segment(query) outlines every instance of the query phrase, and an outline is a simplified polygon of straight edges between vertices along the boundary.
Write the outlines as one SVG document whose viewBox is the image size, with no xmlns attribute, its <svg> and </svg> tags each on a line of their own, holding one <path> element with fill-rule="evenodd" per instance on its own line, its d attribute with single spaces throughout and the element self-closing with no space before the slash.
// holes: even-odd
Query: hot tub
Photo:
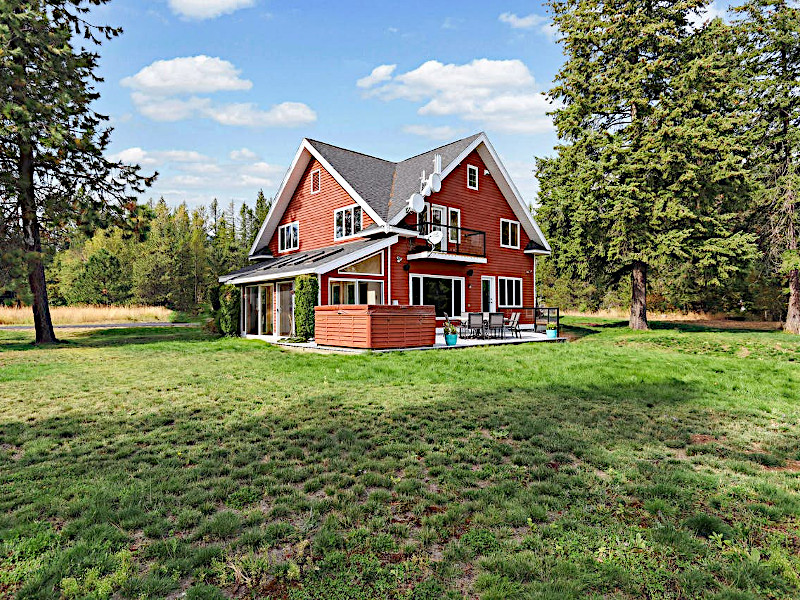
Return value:
<svg viewBox="0 0 800 600">
<path fill-rule="evenodd" d="M 329 346 L 374 349 L 401 348 L 431 346 L 435 344 L 435 308 L 431 306 L 387 305 L 330 305 L 315 307 L 315 340 L 318 345 Z"/>
</svg>

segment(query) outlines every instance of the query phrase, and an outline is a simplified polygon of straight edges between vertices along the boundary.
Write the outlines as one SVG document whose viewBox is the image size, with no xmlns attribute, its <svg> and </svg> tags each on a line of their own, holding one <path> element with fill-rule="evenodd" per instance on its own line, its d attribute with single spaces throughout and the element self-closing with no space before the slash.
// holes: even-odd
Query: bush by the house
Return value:
<svg viewBox="0 0 800 600">
<path fill-rule="evenodd" d="M 295 280 L 295 333 L 296 337 L 306 340 L 314 336 L 314 329 L 315 321 L 314 308 L 317 304 L 319 286 L 317 278 L 312 275 L 300 275 Z"/>
<path fill-rule="evenodd" d="M 217 314 L 217 327 L 220 333 L 227 336 L 234 336 L 238 335 L 239 324 L 240 294 L 238 289 L 233 286 L 225 285 L 220 289 L 219 296 L 220 307 Z"/>
</svg>

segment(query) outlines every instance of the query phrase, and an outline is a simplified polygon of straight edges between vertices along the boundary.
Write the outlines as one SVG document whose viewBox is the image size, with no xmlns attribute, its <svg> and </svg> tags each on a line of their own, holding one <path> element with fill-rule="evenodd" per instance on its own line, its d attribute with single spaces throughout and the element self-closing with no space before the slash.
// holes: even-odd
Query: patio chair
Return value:
<svg viewBox="0 0 800 600">
<path fill-rule="evenodd" d="M 496 336 L 504 337 L 504 318 L 503 313 L 497 312 L 499 313 L 490 313 L 488 321 L 488 332 Z"/>
<path fill-rule="evenodd" d="M 462 321 L 461 333 L 461 337 L 464 338 L 482 337 L 484 332 L 484 323 L 482 313 L 468 313 L 466 323 L 465 325 Z"/>
<path fill-rule="evenodd" d="M 512 336 L 521 337 L 521 332 L 519 323 L 520 317 L 520 312 L 515 312 L 511 314 L 509 321 L 506 325 L 506 329 L 511 332 Z"/>
</svg>

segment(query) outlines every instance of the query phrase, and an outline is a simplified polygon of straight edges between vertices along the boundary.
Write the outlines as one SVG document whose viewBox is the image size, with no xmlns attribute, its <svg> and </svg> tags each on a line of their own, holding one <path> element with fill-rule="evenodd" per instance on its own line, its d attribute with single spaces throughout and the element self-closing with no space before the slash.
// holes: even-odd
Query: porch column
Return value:
<svg viewBox="0 0 800 600">
<path fill-rule="evenodd" d="M 537 266 L 537 257 L 534 253 L 533 258 L 533 297 L 534 301 L 533 304 L 535 309 L 537 305 L 537 276 L 536 272 Z"/>
</svg>

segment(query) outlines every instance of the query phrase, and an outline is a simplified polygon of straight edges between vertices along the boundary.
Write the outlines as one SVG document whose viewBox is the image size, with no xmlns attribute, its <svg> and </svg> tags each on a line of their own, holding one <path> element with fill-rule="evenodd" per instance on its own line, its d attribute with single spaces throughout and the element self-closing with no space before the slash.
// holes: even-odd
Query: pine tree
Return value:
<svg viewBox="0 0 800 600">
<path fill-rule="evenodd" d="M 0 107 L 0 215 L 0 245 L 25 261 L 31 294 L 37 344 L 56 341 L 50 315 L 45 277 L 42 239 L 56 235 L 72 222 L 89 227 L 122 218 L 136 208 L 134 196 L 153 180 L 139 176 L 138 168 L 109 161 L 105 156 L 112 130 L 102 128 L 106 118 L 93 111 L 92 104 L 98 97 L 93 85 L 100 80 L 96 75 L 99 55 L 79 43 L 96 47 L 119 34 L 122 30 L 88 23 L 84 16 L 94 7 L 105 4 L 109 0 L 7 0 L 0 11 Z"/>
<path fill-rule="evenodd" d="M 125 302 L 130 297 L 130 287 L 123 276 L 121 264 L 117 257 L 104 249 L 101 249 L 91 255 L 72 286 L 70 301 L 74 303 L 99 304 L 117 304 Z"/>
<path fill-rule="evenodd" d="M 704 6 L 704 0 L 689 0 L 678 3 L 667 0 L 604 2 L 597 0 L 554 0 L 549 3 L 561 33 L 567 59 L 550 94 L 561 105 L 555 109 L 555 124 L 562 141 L 555 158 L 540 162 L 538 172 L 542 189 L 539 213 L 556 242 L 562 265 L 571 260 L 585 276 L 596 270 L 595 280 L 613 283 L 628 275 L 631 279 L 630 328 L 647 329 L 646 302 L 648 271 L 679 260 L 705 272 L 701 276 L 715 285 L 735 271 L 752 250 L 752 237 L 740 230 L 738 207 L 747 195 L 747 177 L 741 165 L 746 149 L 738 144 L 743 118 L 735 106 L 736 70 L 729 32 L 719 20 L 696 32 L 689 25 L 689 17 Z"/>
<path fill-rule="evenodd" d="M 739 14 L 736 24 L 743 51 L 742 63 L 750 84 L 748 96 L 752 101 L 750 108 L 753 116 L 750 130 L 753 147 L 752 166 L 755 176 L 761 185 L 755 197 L 754 213 L 757 218 L 765 253 L 775 270 L 786 278 L 789 293 L 787 313 L 784 328 L 793 333 L 800 333 L 800 207 L 800 95 L 797 90 L 800 79 L 800 6 L 784 0 L 749 0 L 736 10 Z"/>
</svg>

